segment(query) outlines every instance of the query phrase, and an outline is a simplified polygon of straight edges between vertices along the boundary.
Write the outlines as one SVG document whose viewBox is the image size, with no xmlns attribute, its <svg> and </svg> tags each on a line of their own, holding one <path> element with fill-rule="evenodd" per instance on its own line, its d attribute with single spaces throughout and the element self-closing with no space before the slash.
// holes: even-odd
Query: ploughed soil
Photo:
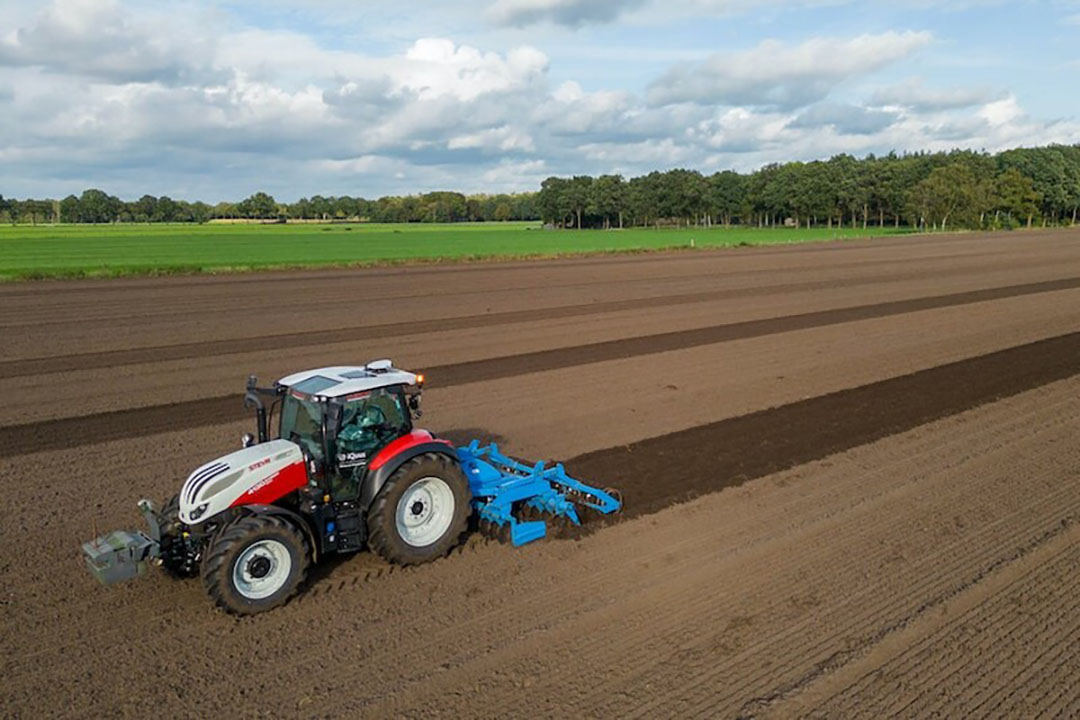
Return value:
<svg viewBox="0 0 1080 720">
<path fill-rule="evenodd" d="M 328 716 L 688 716 L 1075 715 L 1080 712 L 1080 397 L 1080 231 L 908 238 L 794 247 L 465 266 L 23 284 L 0 287 L 0 458 L 6 499 L 0 504 L 1 716 L 141 716 L 154 713 Z M 237 393 L 250 372 L 267 380 L 303 367 L 361 362 L 383 356 L 427 373 L 424 425 L 455 439 L 490 438 L 524 459 L 558 459 L 583 480 L 623 490 L 627 510 L 617 519 L 589 523 L 576 537 L 513 549 L 475 536 L 444 560 L 404 571 L 364 554 L 324 562 L 295 601 L 267 615 L 237 620 L 212 609 L 197 581 L 171 581 L 156 572 L 123 586 L 102 589 L 81 567 L 79 543 L 112 527 L 139 526 L 134 500 L 171 493 L 193 467 L 231 450 L 249 426 Z"/>
</svg>

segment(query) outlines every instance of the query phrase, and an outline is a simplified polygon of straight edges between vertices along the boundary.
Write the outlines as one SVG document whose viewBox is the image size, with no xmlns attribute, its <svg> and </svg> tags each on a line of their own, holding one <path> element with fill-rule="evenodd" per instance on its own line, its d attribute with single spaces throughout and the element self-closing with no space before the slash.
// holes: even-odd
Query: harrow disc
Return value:
<svg viewBox="0 0 1080 720">
<path fill-rule="evenodd" d="M 622 492 L 616 488 L 607 487 L 603 490 L 618 502 L 618 508 L 611 514 L 616 515 L 621 514 L 625 506 Z"/>
<path fill-rule="evenodd" d="M 546 524 L 547 530 L 546 537 L 551 538 L 566 537 L 576 526 L 568 517 L 551 513 L 528 505 L 524 505 L 515 512 L 515 518 L 520 522 L 527 522 L 542 521 Z"/>
<path fill-rule="evenodd" d="M 484 537 L 506 544 L 510 543 L 511 539 L 511 533 L 509 524 L 501 525 L 498 523 L 483 519 L 479 521 L 478 530 Z"/>
</svg>

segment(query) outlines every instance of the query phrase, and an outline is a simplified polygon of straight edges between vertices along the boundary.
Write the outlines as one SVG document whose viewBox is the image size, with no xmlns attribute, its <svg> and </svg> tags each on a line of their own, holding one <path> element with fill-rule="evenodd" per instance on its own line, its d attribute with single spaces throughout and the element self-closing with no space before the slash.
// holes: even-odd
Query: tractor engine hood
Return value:
<svg viewBox="0 0 1080 720">
<path fill-rule="evenodd" d="M 183 485 L 179 499 L 179 518 L 186 525 L 197 525 L 232 507 L 253 504 L 269 504 L 291 492 L 305 486 L 308 481 L 303 453 L 298 445 L 286 440 L 278 439 L 244 448 L 205 464 L 192 472 Z"/>
</svg>

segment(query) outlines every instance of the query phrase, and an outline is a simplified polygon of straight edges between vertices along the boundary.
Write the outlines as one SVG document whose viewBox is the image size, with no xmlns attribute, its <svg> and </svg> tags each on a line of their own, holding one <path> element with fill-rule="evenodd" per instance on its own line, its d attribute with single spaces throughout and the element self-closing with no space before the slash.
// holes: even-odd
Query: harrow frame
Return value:
<svg viewBox="0 0 1080 720">
<path fill-rule="evenodd" d="M 515 516 L 515 511 L 529 508 L 537 514 L 545 514 L 554 519 L 563 519 L 580 527 L 579 509 L 606 515 L 618 512 L 623 504 L 614 491 L 600 489 L 586 484 L 569 476 L 560 462 L 549 466 L 545 460 L 529 465 L 501 453 L 495 443 L 482 446 L 474 439 L 469 445 L 458 448 L 458 455 L 472 492 L 474 509 L 481 528 L 498 537 L 509 531 L 509 539 L 515 547 L 544 537 L 547 533 L 547 523 L 543 520 L 523 521 Z"/>
</svg>

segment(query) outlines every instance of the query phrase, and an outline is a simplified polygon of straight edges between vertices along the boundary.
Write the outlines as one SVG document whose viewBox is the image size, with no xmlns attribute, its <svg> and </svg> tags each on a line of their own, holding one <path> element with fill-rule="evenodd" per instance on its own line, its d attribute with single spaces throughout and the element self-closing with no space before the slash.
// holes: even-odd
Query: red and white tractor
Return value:
<svg viewBox="0 0 1080 720">
<path fill-rule="evenodd" d="M 147 564 L 157 564 L 176 577 L 199 577 L 216 605 L 237 615 L 263 612 L 285 603 L 303 582 L 309 565 L 327 554 L 354 552 L 367 547 L 394 564 L 413 565 L 439 558 L 464 539 L 472 520 L 487 534 L 519 545 L 545 536 L 547 522 L 580 525 L 579 509 L 607 515 L 622 508 L 616 491 L 595 489 L 568 476 L 560 465 L 527 465 L 499 453 L 494 444 L 483 447 L 475 441 L 462 448 L 412 424 L 419 415 L 423 376 L 392 367 L 391 361 L 381 360 L 358 366 L 320 368 L 287 376 L 268 388 L 258 388 L 255 376 L 249 378 L 244 403 L 256 413 L 258 435 L 244 434 L 243 448 L 198 467 L 159 511 L 148 499 L 138 502 L 150 532 L 117 530 L 82 545 L 89 571 L 105 585 L 142 574 Z M 269 436 L 276 414 L 276 437 Z"/>
</svg>

